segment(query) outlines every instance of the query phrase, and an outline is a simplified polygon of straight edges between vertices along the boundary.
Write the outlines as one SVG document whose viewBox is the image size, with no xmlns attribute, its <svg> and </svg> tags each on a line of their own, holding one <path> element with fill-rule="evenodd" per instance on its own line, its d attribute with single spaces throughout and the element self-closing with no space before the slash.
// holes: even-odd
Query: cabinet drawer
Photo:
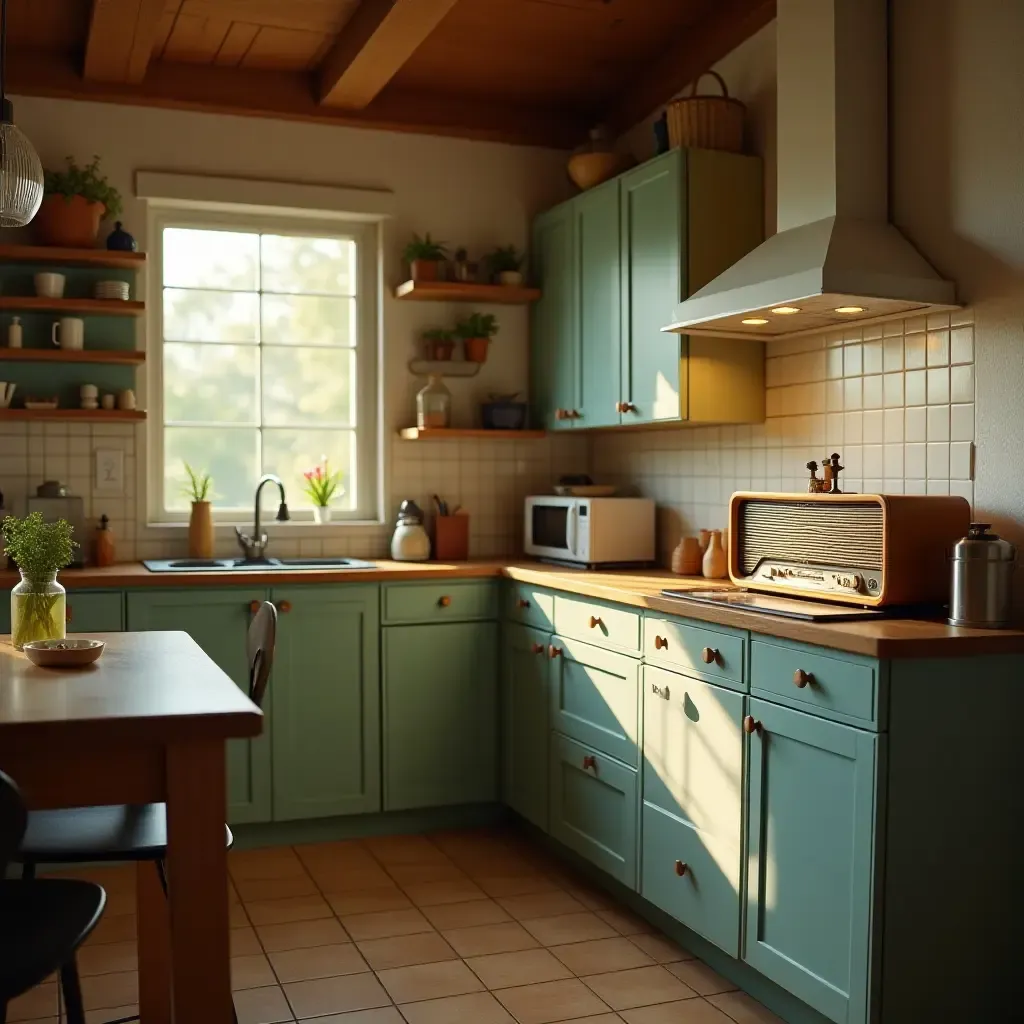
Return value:
<svg viewBox="0 0 1024 1024">
<path fill-rule="evenodd" d="M 498 619 L 498 584 L 487 582 L 453 582 L 389 585 L 384 587 L 383 606 L 383 620 L 385 624 L 398 623 L 484 620 Z"/>
<path fill-rule="evenodd" d="M 506 588 L 505 605 L 505 615 L 509 620 L 549 632 L 554 632 L 554 595 L 541 589 L 528 584 L 513 583 Z"/>
<path fill-rule="evenodd" d="M 123 615 L 124 607 L 124 597 L 120 592 L 89 593 L 70 591 L 67 596 L 66 603 L 67 633 L 123 631 L 124 627 Z"/>
<path fill-rule="evenodd" d="M 734 958 L 739 955 L 741 853 L 739 842 L 711 835 L 645 802 L 642 812 L 642 832 L 641 893 L 646 899 L 678 921 L 705 937 Z"/>
<path fill-rule="evenodd" d="M 687 673 L 709 681 L 739 689 L 744 688 L 744 657 L 745 637 L 743 633 L 732 634 L 710 630 L 703 626 L 673 618 L 660 618 L 645 616 L 643 634 L 643 651 L 645 660 L 682 670 Z"/>
<path fill-rule="evenodd" d="M 551 834 L 558 840 L 630 888 L 636 890 L 637 826 L 637 775 L 636 771 L 584 745 L 555 733 L 551 740 L 551 787 L 550 816 Z"/>
<path fill-rule="evenodd" d="M 857 724 L 877 723 L 878 692 L 878 670 L 876 662 L 848 657 L 832 657 L 807 647 L 791 646 L 754 640 L 751 644 L 751 691 L 800 709 L 819 713 L 826 717 Z"/>
<path fill-rule="evenodd" d="M 558 633 L 601 646 L 610 646 L 632 652 L 640 652 L 641 618 L 638 612 L 602 602 L 557 595 L 555 599 L 555 628 Z"/>
</svg>

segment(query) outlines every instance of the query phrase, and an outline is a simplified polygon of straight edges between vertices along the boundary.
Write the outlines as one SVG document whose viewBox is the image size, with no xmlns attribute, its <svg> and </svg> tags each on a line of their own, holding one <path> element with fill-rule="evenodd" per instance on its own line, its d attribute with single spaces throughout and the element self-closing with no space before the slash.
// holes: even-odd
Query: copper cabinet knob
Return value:
<svg viewBox="0 0 1024 1024">
<path fill-rule="evenodd" d="M 597 770 L 596 758 L 592 755 L 585 755 L 582 762 L 582 766 L 584 770 Z"/>
<path fill-rule="evenodd" d="M 255 615 L 259 610 L 261 606 L 261 602 L 255 599 L 249 602 L 249 609 L 250 613 Z"/>
<path fill-rule="evenodd" d="M 814 673 L 808 673 L 801 669 L 797 669 L 794 674 L 793 679 L 794 684 L 799 688 L 803 688 L 815 682 Z"/>
<path fill-rule="evenodd" d="M 603 625 L 601 617 L 591 616 L 589 620 L 589 624 L 591 629 L 593 629 Z"/>
<path fill-rule="evenodd" d="M 517 601 L 517 607 L 521 609 L 529 608 L 530 604 L 529 600 L 518 598 Z"/>
<path fill-rule="evenodd" d="M 705 664 L 709 664 L 718 663 L 720 656 L 719 650 L 708 647 L 704 647 L 701 654 L 702 660 Z"/>
<path fill-rule="evenodd" d="M 568 414 L 569 418 L 574 419 L 580 419 L 582 415 L 579 410 L 569 410 Z"/>
<path fill-rule="evenodd" d="M 277 607 L 278 611 L 284 614 L 290 613 L 292 606 L 291 601 L 283 600 L 277 603 Z"/>
<path fill-rule="evenodd" d="M 544 645 L 540 643 L 533 643 L 531 646 L 531 652 L 534 654 L 542 654 L 544 651 Z"/>
<path fill-rule="evenodd" d="M 617 411 L 621 413 L 630 413 L 636 411 L 636 406 L 630 402 L 627 401 L 619 403 L 619 407 Z"/>
<path fill-rule="evenodd" d="M 439 598 L 437 603 L 439 607 L 445 608 L 451 606 L 451 600 L 450 596 L 444 595 Z"/>
<path fill-rule="evenodd" d="M 556 409 L 554 414 L 556 420 L 562 420 L 569 419 L 571 415 L 569 410 L 561 409 Z"/>
<path fill-rule="evenodd" d="M 660 636 L 655 636 L 655 649 L 658 650 L 667 649 L 668 645 L 667 639 Z"/>
<path fill-rule="evenodd" d="M 761 732 L 763 727 L 761 722 L 748 715 L 743 718 L 743 729 L 748 735 Z"/>
<path fill-rule="evenodd" d="M 554 659 L 562 655 L 563 651 L 562 648 L 553 645 L 549 645 L 548 650 L 548 654 L 550 659 Z"/>
<path fill-rule="evenodd" d="M 621 413 L 625 413 L 627 403 L 621 401 L 617 401 L 615 407 L 616 412 Z"/>
<path fill-rule="evenodd" d="M 679 860 L 675 860 L 674 869 L 677 876 L 682 877 L 688 872 L 688 864 Z"/>
</svg>

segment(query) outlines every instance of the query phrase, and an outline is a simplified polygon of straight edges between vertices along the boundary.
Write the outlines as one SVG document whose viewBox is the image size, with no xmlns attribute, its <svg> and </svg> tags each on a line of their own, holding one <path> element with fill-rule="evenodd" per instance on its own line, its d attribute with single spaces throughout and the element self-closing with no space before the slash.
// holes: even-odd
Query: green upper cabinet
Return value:
<svg viewBox="0 0 1024 1024">
<path fill-rule="evenodd" d="M 251 618 L 250 603 L 266 600 L 266 592 L 259 589 L 203 589 L 130 592 L 127 597 L 127 627 L 130 631 L 153 630 L 186 631 L 205 652 L 244 692 L 248 693 L 249 675 L 246 654 L 246 637 Z M 275 670 L 263 702 L 265 716 L 262 735 L 252 740 L 230 740 L 227 745 L 228 815 L 230 823 L 265 822 L 271 820 L 272 804 L 271 769 L 271 714 L 278 678 Z"/>
<path fill-rule="evenodd" d="M 273 769 L 273 820 L 305 819 L 376 811 L 380 810 L 379 753 L 379 589 L 372 585 L 317 586 L 276 588 L 272 594 L 279 611 L 276 654 L 271 688 L 274 692 Z"/>
</svg>

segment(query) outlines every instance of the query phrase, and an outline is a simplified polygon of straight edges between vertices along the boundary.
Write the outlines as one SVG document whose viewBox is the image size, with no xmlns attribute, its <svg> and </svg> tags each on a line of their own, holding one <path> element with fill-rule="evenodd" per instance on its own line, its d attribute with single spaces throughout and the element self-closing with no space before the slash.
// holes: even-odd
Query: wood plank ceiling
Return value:
<svg viewBox="0 0 1024 1024">
<path fill-rule="evenodd" d="M 8 80 L 10 92 L 247 114 L 563 147 L 576 145 L 591 125 L 605 120 L 615 129 L 627 129 L 775 16 L 775 0 L 9 0 Z"/>
</svg>

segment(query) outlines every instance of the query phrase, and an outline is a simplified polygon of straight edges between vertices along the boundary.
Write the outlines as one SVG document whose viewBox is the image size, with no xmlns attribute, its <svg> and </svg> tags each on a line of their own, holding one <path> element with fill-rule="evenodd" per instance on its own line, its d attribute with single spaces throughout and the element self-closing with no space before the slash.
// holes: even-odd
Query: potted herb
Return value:
<svg viewBox="0 0 1024 1024">
<path fill-rule="evenodd" d="M 455 343 L 455 333 L 449 329 L 437 327 L 424 331 L 422 336 L 425 343 L 426 359 L 434 361 L 451 361 Z"/>
<path fill-rule="evenodd" d="M 305 481 L 304 491 L 313 504 L 314 519 L 317 524 L 329 524 L 331 517 L 330 501 L 336 493 L 340 496 L 345 491 L 341 488 L 342 472 L 330 472 L 327 457 L 323 456 L 320 464 L 303 474 Z"/>
<path fill-rule="evenodd" d="M 209 473 L 194 469 L 186 462 L 184 467 L 189 480 L 184 489 L 191 502 L 188 539 L 188 553 L 190 558 L 199 559 L 209 559 L 213 557 L 214 537 L 211 500 L 212 478 Z"/>
<path fill-rule="evenodd" d="M 45 245 L 75 248 L 90 248 L 95 246 L 101 219 L 116 217 L 122 210 L 122 196 L 99 170 L 99 157 L 95 155 L 91 163 L 80 168 L 69 155 L 66 169 L 44 172 L 44 199 L 34 220 L 34 230 L 39 241 Z"/>
<path fill-rule="evenodd" d="M 496 283 L 512 287 L 521 287 L 523 283 L 523 276 L 521 269 L 524 259 L 524 255 L 518 252 L 515 246 L 510 245 L 506 247 L 499 247 L 492 251 L 486 258 L 492 276 Z"/>
<path fill-rule="evenodd" d="M 412 240 L 407 245 L 404 252 L 404 257 L 409 265 L 411 278 L 415 281 L 437 281 L 440 277 L 439 269 L 447 255 L 446 243 L 434 241 L 428 232 L 422 237 L 414 233 Z"/>
<path fill-rule="evenodd" d="M 487 358 L 489 341 L 498 331 L 498 324 L 495 316 L 490 314 L 473 313 L 456 324 L 455 333 L 463 340 L 465 357 L 468 362 L 484 363 Z"/>
<path fill-rule="evenodd" d="M 17 564 L 22 579 L 11 591 L 11 630 L 14 646 L 20 650 L 26 643 L 39 640 L 64 639 L 66 626 L 65 588 L 56 581 L 57 572 L 71 562 L 74 548 L 71 525 L 63 519 L 52 523 L 45 522 L 41 513 L 35 512 L 22 519 L 9 516 L 2 521 L 2 533 L 6 552 Z"/>
</svg>

